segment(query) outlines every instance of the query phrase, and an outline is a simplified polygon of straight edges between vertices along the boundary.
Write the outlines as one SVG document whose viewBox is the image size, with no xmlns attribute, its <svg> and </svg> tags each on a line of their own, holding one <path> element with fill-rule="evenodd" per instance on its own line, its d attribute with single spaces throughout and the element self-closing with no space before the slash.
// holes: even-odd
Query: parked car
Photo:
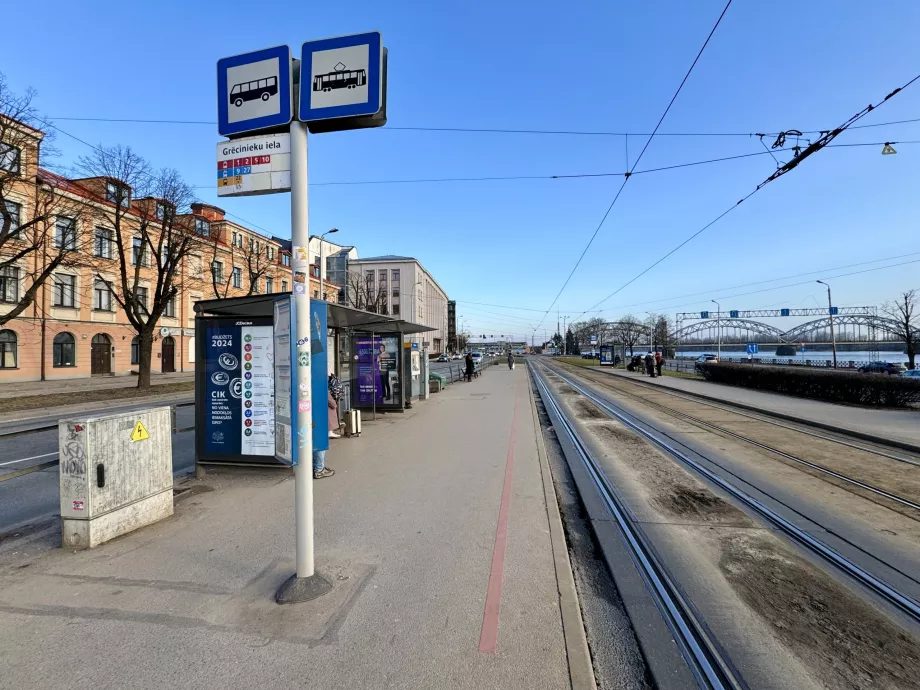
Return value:
<svg viewBox="0 0 920 690">
<path fill-rule="evenodd" d="M 894 375 L 900 375 L 906 371 L 906 367 L 902 364 L 898 363 L 880 362 L 869 362 L 869 363 L 858 368 L 858 371 L 862 373 L 872 373 Z"/>
<path fill-rule="evenodd" d="M 719 357 L 715 354 L 701 354 L 696 360 L 697 363 L 700 363 L 712 361 L 719 362 Z"/>
<path fill-rule="evenodd" d="M 472 359 L 474 363 L 478 365 L 482 362 L 483 357 L 482 353 L 478 352 L 474 352 L 473 354 L 472 352 Z"/>
<path fill-rule="evenodd" d="M 900 375 L 903 377 L 920 380 L 920 369 L 909 370 L 903 371 Z"/>
<path fill-rule="evenodd" d="M 438 362 L 449 362 L 451 359 L 450 355 L 446 353 L 442 353 L 437 359 Z"/>
</svg>

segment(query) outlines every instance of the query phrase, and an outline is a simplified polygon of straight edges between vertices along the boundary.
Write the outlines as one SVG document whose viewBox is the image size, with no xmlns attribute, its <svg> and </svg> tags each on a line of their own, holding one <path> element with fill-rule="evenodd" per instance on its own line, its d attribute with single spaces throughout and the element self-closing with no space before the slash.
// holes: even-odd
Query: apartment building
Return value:
<svg viewBox="0 0 920 690">
<path fill-rule="evenodd" d="M 349 261 L 346 281 L 343 288 L 348 305 L 438 329 L 416 339 L 428 343 L 430 353 L 438 354 L 446 351 L 448 331 L 448 297 L 434 278 L 415 257 L 385 255 Z"/>
<path fill-rule="evenodd" d="M 39 167 L 42 132 L 18 123 L 0 122 L 0 287 L 0 315 L 7 318 L 0 326 L 0 382 L 73 378 L 95 375 L 127 375 L 138 370 L 140 350 L 137 332 L 125 312 L 130 301 L 148 314 L 168 248 L 163 244 L 164 260 L 151 256 L 150 245 L 159 246 L 157 233 L 143 219 L 160 219 L 176 210 L 160 198 L 132 198 L 133 189 L 122 181 L 108 177 L 68 179 Z M 290 242 L 267 237 L 228 219 L 222 208 L 194 202 L 188 213 L 173 215 L 173 226 L 185 228 L 194 242 L 185 257 L 177 263 L 173 284 L 179 289 L 157 320 L 150 368 L 155 374 L 195 369 L 195 302 L 199 300 L 289 291 L 292 284 Z M 311 278 L 311 291 L 337 300 L 340 287 Z M 126 296 L 118 247 L 123 247 L 126 268 L 133 278 Z M 120 206 L 120 243 L 111 221 L 116 204 Z"/>
</svg>

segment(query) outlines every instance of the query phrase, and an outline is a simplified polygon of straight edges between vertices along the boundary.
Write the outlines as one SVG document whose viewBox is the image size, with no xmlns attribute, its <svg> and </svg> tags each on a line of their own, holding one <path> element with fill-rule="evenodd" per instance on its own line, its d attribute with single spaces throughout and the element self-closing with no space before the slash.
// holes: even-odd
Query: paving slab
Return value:
<svg viewBox="0 0 920 690">
<path fill-rule="evenodd" d="M 472 382 L 454 385 L 417 406 L 412 415 L 393 415 L 358 438 L 334 440 L 326 461 L 337 473 L 315 484 L 317 569 L 334 582 L 333 592 L 310 603 L 280 606 L 272 602 L 274 591 L 293 571 L 293 480 L 288 470 L 210 472 L 177 500 L 176 516 L 90 551 L 3 549 L 0 543 L 0 688 L 76 686 L 102 688 L 224 687 L 379 688 L 564 688 L 570 685 L 554 560 L 526 368 L 500 369 Z"/>
</svg>

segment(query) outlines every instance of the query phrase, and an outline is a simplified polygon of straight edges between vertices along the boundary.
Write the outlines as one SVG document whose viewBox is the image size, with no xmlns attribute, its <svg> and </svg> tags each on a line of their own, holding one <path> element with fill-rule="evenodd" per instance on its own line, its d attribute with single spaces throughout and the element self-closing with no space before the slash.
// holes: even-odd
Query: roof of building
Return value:
<svg viewBox="0 0 920 690">
<path fill-rule="evenodd" d="M 414 261 L 420 263 L 416 258 L 407 256 L 393 255 L 384 255 L 373 257 L 366 257 L 353 260 L 357 263 L 364 262 L 396 261 Z"/>
</svg>

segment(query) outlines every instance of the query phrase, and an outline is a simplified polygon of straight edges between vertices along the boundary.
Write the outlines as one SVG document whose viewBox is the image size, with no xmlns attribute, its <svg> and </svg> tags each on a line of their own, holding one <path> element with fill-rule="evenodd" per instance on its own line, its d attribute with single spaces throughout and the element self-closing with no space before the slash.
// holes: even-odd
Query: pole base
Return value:
<svg viewBox="0 0 920 690">
<path fill-rule="evenodd" d="M 285 581 L 277 591 L 275 596 L 276 604 L 290 604 L 311 601 L 333 590 L 333 584 L 315 572 L 314 575 L 306 578 L 300 578 L 295 574 Z"/>
</svg>

